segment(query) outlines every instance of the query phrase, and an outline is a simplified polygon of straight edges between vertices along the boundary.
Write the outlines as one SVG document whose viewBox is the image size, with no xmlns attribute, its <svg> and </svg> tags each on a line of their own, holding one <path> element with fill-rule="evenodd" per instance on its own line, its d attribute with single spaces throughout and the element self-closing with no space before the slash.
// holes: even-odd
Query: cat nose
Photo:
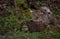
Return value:
<svg viewBox="0 0 60 39">
<path fill-rule="evenodd" d="M 49 11 L 48 14 L 51 14 Z"/>
<path fill-rule="evenodd" d="M 48 14 L 52 14 L 52 12 L 48 12 Z"/>
</svg>

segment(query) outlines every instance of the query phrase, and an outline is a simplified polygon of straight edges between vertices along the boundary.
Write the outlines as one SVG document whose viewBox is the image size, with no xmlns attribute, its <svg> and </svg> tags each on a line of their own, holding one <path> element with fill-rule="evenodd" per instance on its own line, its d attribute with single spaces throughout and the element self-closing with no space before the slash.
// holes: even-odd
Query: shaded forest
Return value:
<svg viewBox="0 0 60 39">
<path fill-rule="evenodd" d="M 0 0 L 0 39 L 60 39 L 60 0 Z"/>
</svg>

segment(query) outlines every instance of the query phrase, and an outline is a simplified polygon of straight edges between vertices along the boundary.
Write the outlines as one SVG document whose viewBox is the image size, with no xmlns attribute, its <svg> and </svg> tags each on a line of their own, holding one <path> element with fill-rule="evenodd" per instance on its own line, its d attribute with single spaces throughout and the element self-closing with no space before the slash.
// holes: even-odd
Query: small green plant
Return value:
<svg viewBox="0 0 60 39">
<path fill-rule="evenodd" d="M 20 13 L 23 15 L 22 18 L 22 19 L 26 21 L 31 20 L 32 20 L 32 13 L 28 10 L 30 9 L 24 10 L 25 9 L 20 9 Z"/>
<path fill-rule="evenodd" d="M 6 10 L 7 14 L 13 15 L 14 13 L 13 8 L 9 7 L 7 7 Z"/>
<path fill-rule="evenodd" d="M 28 39 L 52 39 L 52 38 L 56 39 L 60 39 L 60 32 L 55 31 L 51 31 L 49 32 L 35 32 L 31 33 L 19 32 L 15 33 L 19 36 L 18 37 L 26 39 L 30 38 Z"/>
<path fill-rule="evenodd" d="M 24 3 L 24 0 L 16 0 L 17 7 L 18 6 L 19 6 Z"/>
<path fill-rule="evenodd" d="M 57 4 L 54 3 L 50 4 L 50 7 L 54 8 L 52 9 L 56 8 L 56 5 Z"/>
<path fill-rule="evenodd" d="M 47 0 L 39 0 L 41 4 L 42 3 L 43 3 Z"/>
</svg>

